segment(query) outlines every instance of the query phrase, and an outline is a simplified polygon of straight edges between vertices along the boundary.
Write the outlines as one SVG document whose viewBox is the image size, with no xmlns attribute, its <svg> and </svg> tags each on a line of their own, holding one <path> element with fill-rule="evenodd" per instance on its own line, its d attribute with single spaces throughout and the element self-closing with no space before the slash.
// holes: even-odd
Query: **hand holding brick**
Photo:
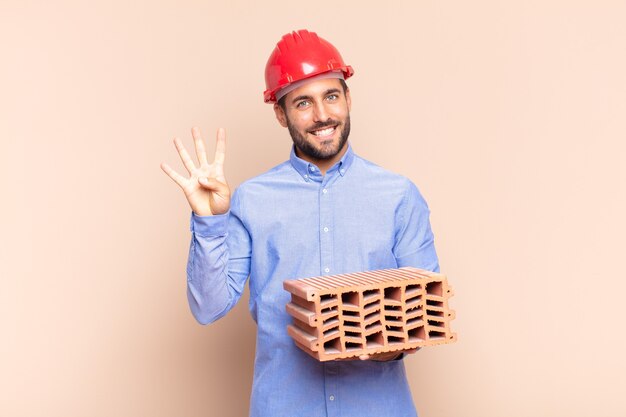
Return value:
<svg viewBox="0 0 626 417">
<path fill-rule="evenodd" d="M 457 335 L 451 332 L 449 324 L 454 317 L 454 312 L 448 308 L 448 299 L 453 293 L 444 275 L 416 268 L 391 269 L 291 280 L 286 280 L 282 286 L 291 293 L 292 298 L 285 308 L 293 318 L 293 324 L 288 326 L 288 332 L 298 346 L 310 355 L 321 361 L 350 358 L 362 355 L 405 350 L 420 347 L 454 342 Z"/>
</svg>

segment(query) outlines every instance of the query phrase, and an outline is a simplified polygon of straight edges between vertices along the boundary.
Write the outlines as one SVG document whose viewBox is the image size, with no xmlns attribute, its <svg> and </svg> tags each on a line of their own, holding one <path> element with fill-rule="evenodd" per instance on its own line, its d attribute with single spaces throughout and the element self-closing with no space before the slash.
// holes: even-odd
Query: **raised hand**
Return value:
<svg viewBox="0 0 626 417">
<path fill-rule="evenodd" d="M 168 164 L 161 163 L 162 170 L 175 182 L 181 187 L 193 212 L 197 215 L 202 216 L 224 214 L 230 209 L 230 189 L 224 176 L 223 166 L 225 157 L 225 132 L 223 128 L 218 129 L 214 162 L 208 164 L 204 143 L 198 128 L 193 127 L 192 134 L 199 166 L 195 166 L 189 154 L 178 137 L 173 140 L 182 161 L 189 174 L 188 179 L 174 171 Z"/>
</svg>

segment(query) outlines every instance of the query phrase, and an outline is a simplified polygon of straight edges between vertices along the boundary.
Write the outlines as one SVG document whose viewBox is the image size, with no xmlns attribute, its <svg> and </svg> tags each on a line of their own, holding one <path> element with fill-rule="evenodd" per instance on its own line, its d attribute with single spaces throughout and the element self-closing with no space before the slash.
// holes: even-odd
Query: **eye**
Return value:
<svg viewBox="0 0 626 417">
<path fill-rule="evenodd" d="M 308 105 L 309 103 L 309 101 L 308 100 L 304 100 L 302 101 L 301 101 L 296 104 L 296 108 L 302 108 Z"/>
<path fill-rule="evenodd" d="M 338 99 L 340 97 L 336 94 L 331 94 L 326 97 L 329 100 L 333 101 Z"/>
</svg>

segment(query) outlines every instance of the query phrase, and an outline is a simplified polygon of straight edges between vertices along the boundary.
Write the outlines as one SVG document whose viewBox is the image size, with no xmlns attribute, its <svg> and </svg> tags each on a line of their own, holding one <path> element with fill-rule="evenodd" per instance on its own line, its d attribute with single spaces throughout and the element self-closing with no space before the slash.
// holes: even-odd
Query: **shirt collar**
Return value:
<svg viewBox="0 0 626 417">
<path fill-rule="evenodd" d="M 299 158 L 296 154 L 295 149 L 295 145 L 292 146 L 290 157 L 290 161 L 295 170 L 307 181 L 311 180 L 311 176 L 319 176 L 320 174 L 319 168 L 314 164 Z M 345 176 L 354 159 L 354 154 L 349 141 L 348 143 L 348 147 L 345 153 L 340 160 L 327 171 L 327 174 L 336 171 L 338 171 L 341 176 Z"/>
</svg>

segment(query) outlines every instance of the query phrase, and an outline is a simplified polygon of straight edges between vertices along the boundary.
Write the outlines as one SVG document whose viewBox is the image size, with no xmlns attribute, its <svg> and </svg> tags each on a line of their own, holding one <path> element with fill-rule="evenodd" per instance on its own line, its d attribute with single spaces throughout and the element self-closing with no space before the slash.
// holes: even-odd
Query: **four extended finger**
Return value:
<svg viewBox="0 0 626 417">
<path fill-rule="evenodd" d="M 187 170 L 188 170 L 189 174 L 192 174 L 192 172 L 195 168 L 195 166 L 190 156 L 185 148 L 179 138 L 175 138 L 174 141 L 176 147 L 182 161 Z"/>
<path fill-rule="evenodd" d="M 199 128 L 193 127 L 191 131 L 193 136 L 196 153 L 199 162 L 201 166 L 208 165 L 207 157 L 203 139 L 202 138 Z"/>
<path fill-rule="evenodd" d="M 161 169 L 175 182 L 179 185 L 179 186 L 184 187 L 184 183 L 186 179 L 175 171 L 168 165 L 165 163 L 161 163 Z"/>
</svg>

